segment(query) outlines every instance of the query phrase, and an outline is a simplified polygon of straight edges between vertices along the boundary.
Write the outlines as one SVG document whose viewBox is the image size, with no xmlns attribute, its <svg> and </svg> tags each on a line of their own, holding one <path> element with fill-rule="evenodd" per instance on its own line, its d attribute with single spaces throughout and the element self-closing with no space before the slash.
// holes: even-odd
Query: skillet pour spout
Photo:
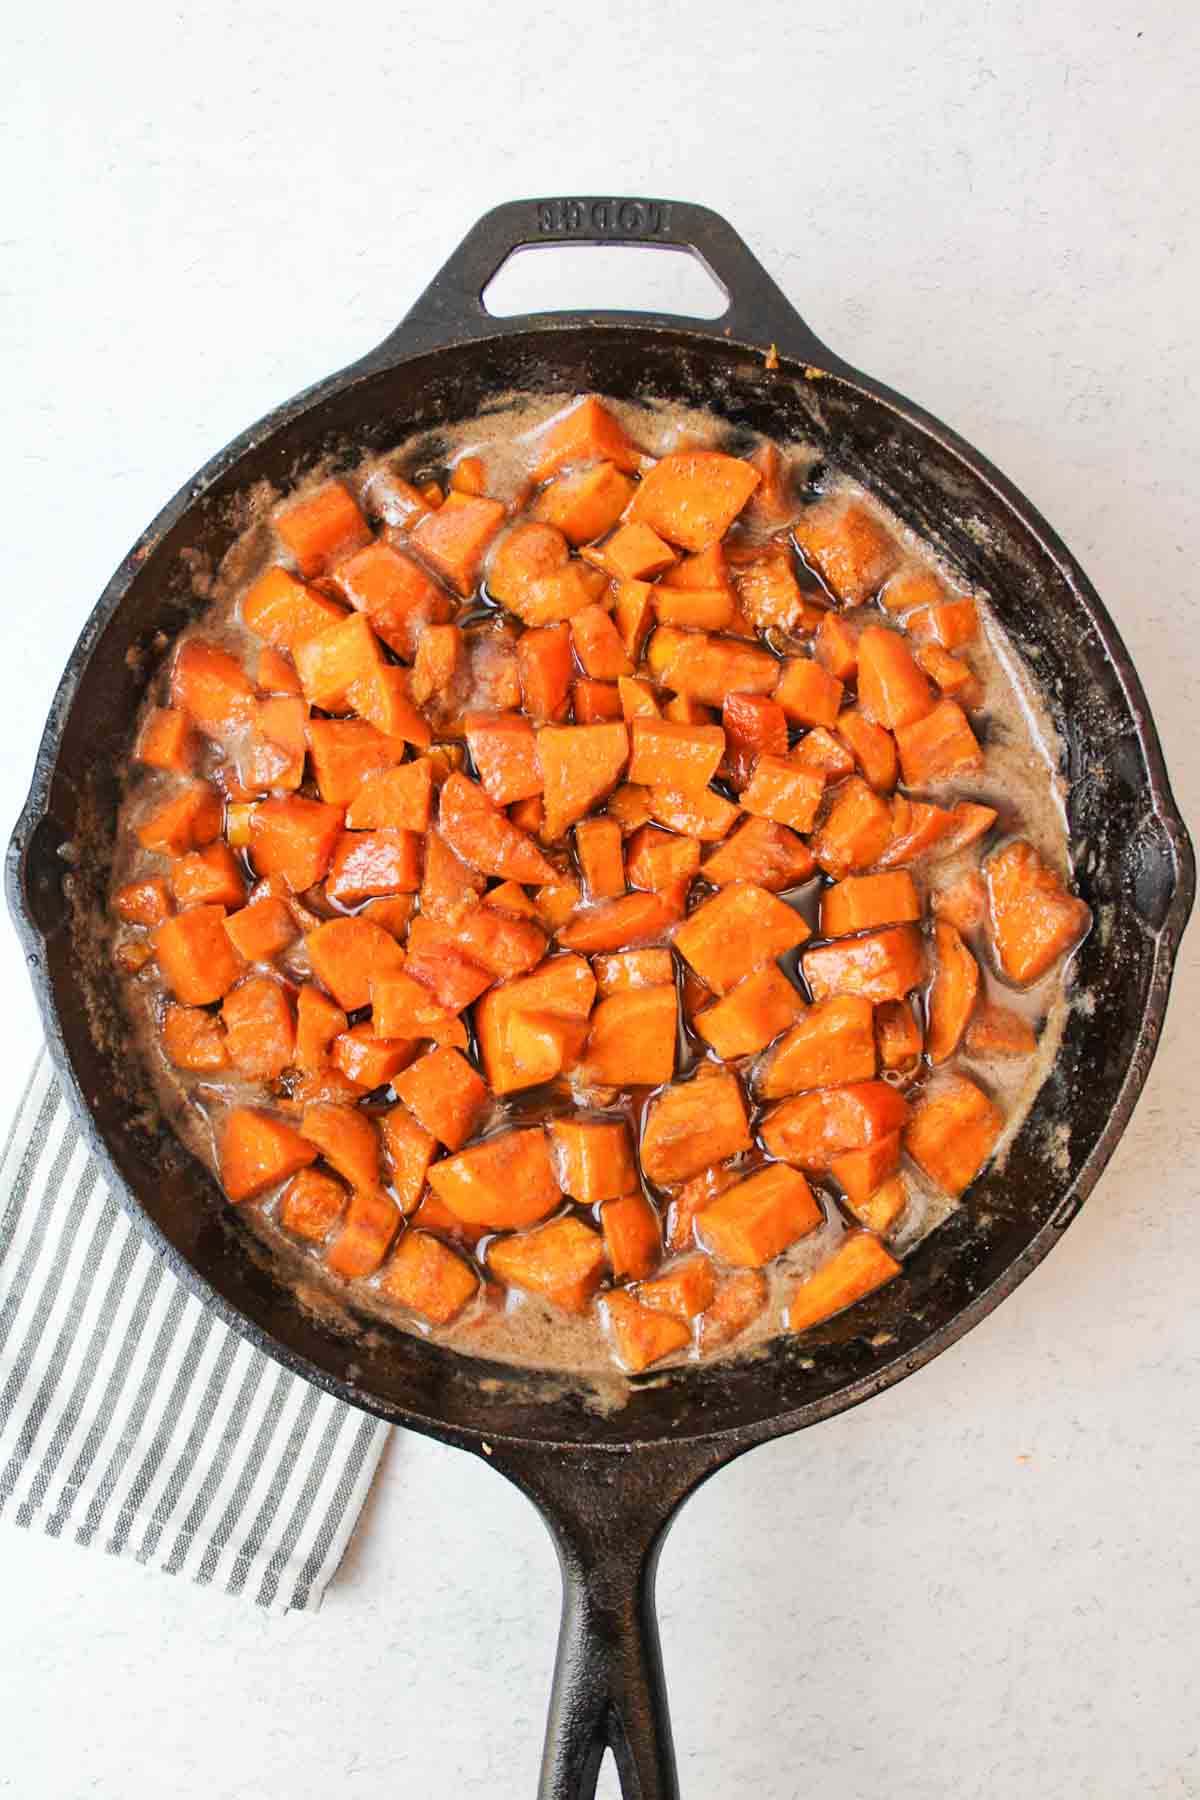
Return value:
<svg viewBox="0 0 1200 1800">
<path fill-rule="evenodd" d="M 1119 634 L 1083 571 L 1041 515 L 983 456 L 917 406 L 852 368 L 821 343 L 726 221 L 695 204 L 641 198 L 561 197 L 504 204 L 478 222 L 395 331 L 365 358 L 278 408 L 220 452 L 159 514 L 116 572 L 87 621 L 59 686 L 6 862 L 7 891 L 61 1082 L 116 1192 L 178 1277 L 227 1322 L 280 1362 L 356 1406 L 483 1456 L 532 1498 L 553 1531 L 564 1573 L 563 1621 L 540 1792 L 545 1800 L 587 1800 L 611 1744 L 627 1797 L 668 1800 L 678 1792 L 653 1604 L 654 1567 L 679 1505 L 703 1479 L 744 1450 L 852 1407 L 922 1366 L 982 1319 L 1036 1267 L 1086 1200 L 1128 1121 L 1159 1041 L 1176 953 L 1194 899 L 1194 854 L 1173 798 L 1145 695 Z M 886 1288 L 800 1339 L 776 1339 L 757 1355 L 668 1370 L 630 1382 L 623 1405 L 601 1412 L 557 1376 L 472 1359 L 342 1309 L 314 1311 L 169 1128 L 130 1049 L 102 945 L 119 769 L 160 645 L 199 611 L 195 569 L 217 567 L 239 533 L 254 484 L 286 488 L 329 459 L 347 466 L 409 434 L 484 413 L 514 391 L 599 393 L 707 407 L 737 431 L 814 443 L 831 466 L 868 485 L 989 600 L 1043 695 L 1061 744 L 1075 884 L 1102 924 L 1078 949 L 1073 980 L 1089 1003 L 1070 1008 L 1056 1062 L 1000 1166 L 989 1168 Z M 613 312 L 490 317 L 480 296 L 510 254 L 540 243 L 647 244 L 699 257 L 730 297 L 716 321 Z"/>
</svg>

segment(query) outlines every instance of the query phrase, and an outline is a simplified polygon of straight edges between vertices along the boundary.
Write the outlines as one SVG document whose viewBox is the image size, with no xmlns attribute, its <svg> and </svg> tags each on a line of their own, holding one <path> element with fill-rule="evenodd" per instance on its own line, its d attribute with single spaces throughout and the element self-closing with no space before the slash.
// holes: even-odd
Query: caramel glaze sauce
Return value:
<svg viewBox="0 0 1200 1800">
<path fill-rule="evenodd" d="M 992 842 L 1021 833 L 1061 875 L 1070 870 L 1059 744 L 1045 708 L 982 592 L 974 592 L 982 628 L 968 655 L 984 696 L 971 718 L 986 751 L 984 770 L 924 788 L 913 796 L 947 805 L 969 797 L 998 809 Z M 598 1321 L 566 1315 L 535 1296 L 504 1289 L 485 1273 L 486 1236 L 476 1248 L 482 1284 L 475 1300 L 451 1326 L 436 1330 L 386 1299 L 374 1278 L 351 1284 L 353 1306 L 464 1352 L 520 1366 L 560 1371 L 602 1391 L 614 1382 L 614 1365 Z M 388 473 L 418 482 L 436 478 L 462 456 L 478 454 L 486 463 L 488 495 L 511 504 L 527 492 L 538 436 L 577 396 L 510 396 L 488 415 L 407 441 L 340 474 L 371 518 L 386 524 Z M 124 1004 L 165 1114 L 191 1151 L 217 1172 L 216 1142 L 223 1116 L 233 1105 L 263 1103 L 262 1084 L 222 1071 L 219 1077 L 187 1073 L 170 1065 L 161 1047 L 159 1023 L 166 996 L 153 962 L 122 981 Z M 1002 1158 L 1054 1061 L 1070 999 L 1069 976 L 1060 965 L 1029 990 L 1018 991 L 1002 980 L 982 931 L 966 938 L 981 967 L 981 996 L 1022 1011 L 1038 1029 L 1038 1051 L 1026 1059 L 981 1061 L 960 1049 L 953 1062 L 992 1093 L 1007 1117 L 996 1157 Z M 208 610 L 187 632 L 221 643 L 252 667 L 260 642 L 239 620 L 239 599 L 262 568 L 279 557 L 270 517 L 281 496 L 265 485 L 248 496 L 249 523 L 204 591 Z M 778 1333 L 795 1280 L 827 1259 L 848 1226 L 833 1185 L 812 1178 L 826 1221 L 766 1268 L 770 1302 L 757 1320 L 722 1354 L 744 1356 Z M 563 1081 L 494 1102 L 478 1135 L 586 1107 L 628 1120 L 636 1142 L 650 1092 L 575 1091 Z M 729 429 L 710 414 L 670 406 L 606 400 L 637 445 L 655 457 L 681 447 L 729 448 Z M 809 446 L 778 445 L 796 504 L 850 494 L 873 509 L 914 560 L 939 570 L 935 552 L 861 488 L 829 471 Z M 172 778 L 135 765 L 131 770 L 118 823 L 112 887 L 160 870 L 158 861 L 139 847 L 135 829 L 164 797 Z M 319 1262 L 319 1249 L 303 1247 L 278 1227 L 278 1193 L 242 1207 L 268 1244 L 279 1252 L 314 1306 L 347 1292 Z M 909 1203 L 886 1240 L 896 1257 L 904 1257 L 960 1203 L 941 1194 L 904 1158 Z M 979 862 L 978 846 L 911 870 L 922 899 Z M 823 876 L 783 895 L 815 929 Z M 509 633 L 501 610 L 486 604 L 458 617 L 483 632 Z M 681 1022 L 677 1078 L 696 1065 L 706 1048 Z M 296 983 L 311 975 L 302 937 L 276 963 Z M 145 709 L 164 702 L 169 658 L 165 657 L 146 698 Z M 766 1159 L 756 1149 L 734 1160 L 747 1174 Z M 657 1363 L 650 1376 L 699 1354 L 694 1348 Z M 207 745 L 201 775 L 237 749 L 228 744 L 222 757 Z M 323 466 L 288 498 L 317 486 L 334 471 Z M 799 580 L 819 592 L 819 579 L 796 557 Z M 840 609 L 851 619 L 879 619 L 877 608 Z M 395 1099 L 385 1090 L 365 1104 L 383 1109 Z M 783 964 L 803 990 L 795 954 Z M 690 907 L 713 892 L 697 882 Z M 647 1187 L 663 1213 L 669 1197 Z M 752 541 L 754 528 L 738 524 L 734 533 Z M 962 578 L 939 569 L 959 592 Z"/>
</svg>

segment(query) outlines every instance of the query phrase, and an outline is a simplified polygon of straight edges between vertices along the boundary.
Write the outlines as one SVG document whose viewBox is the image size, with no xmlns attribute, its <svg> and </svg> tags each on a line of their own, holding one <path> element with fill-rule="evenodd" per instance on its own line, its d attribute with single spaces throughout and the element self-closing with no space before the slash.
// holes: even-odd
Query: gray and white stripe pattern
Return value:
<svg viewBox="0 0 1200 1800">
<path fill-rule="evenodd" d="M 389 1430 L 279 1367 L 208 1312 L 175 1279 L 123 1212 L 86 1148 L 43 1050 L 0 1161 L 0 1519 L 93 1546 L 278 1609 L 315 1609 L 346 1548 Z"/>
</svg>

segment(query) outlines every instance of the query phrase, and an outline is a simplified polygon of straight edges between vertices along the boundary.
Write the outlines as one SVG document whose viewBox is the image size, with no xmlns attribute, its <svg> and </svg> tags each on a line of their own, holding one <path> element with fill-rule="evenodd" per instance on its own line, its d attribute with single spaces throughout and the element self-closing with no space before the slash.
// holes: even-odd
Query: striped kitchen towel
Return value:
<svg viewBox="0 0 1200 1800">
<path fill-rule="evenodd" d="M 187 1292 L 128 1219 L 88 1150 L 43 1049 L 0 1162 L 0 1517 L 211 1585 L 281 1610 L 316 1608 L 345 1550 L 389 1432 L 384 1424 L 328 1396 L 257 1351 Z"/>
</svg>

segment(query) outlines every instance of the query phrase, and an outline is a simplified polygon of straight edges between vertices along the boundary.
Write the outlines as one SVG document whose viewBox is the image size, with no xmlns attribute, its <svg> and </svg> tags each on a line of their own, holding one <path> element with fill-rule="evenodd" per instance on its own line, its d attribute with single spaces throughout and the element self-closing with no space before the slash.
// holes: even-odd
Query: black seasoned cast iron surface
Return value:
<svg viewBox="0 0 1200 1800">
<path fill-rule="evenodd" d="M 667 1516 L 698 1480 L 742 1449 L 854 1405 L 920 1366 L 986 1315 L 1045 1255 L 1082 1204 L 1125 1126 L 1154 1054 L 1194 882 L 1191 849 L 1172 797 L 1144 694 L 1124 646 L 1088 579 L 1038 513 L 980 456 L 921 410 L 848 366 L 818 342 L 728 225 L 704 209 L 672 202 L 591 200 L 513 202 L 480 222 L 397 331 L 367 358 L 279 409 L 223 451 L 164 510 L 119 569 L 85 627 L 53 704 L 27 805 L 8 851 L 7 883 L 57 1066 L 93 1144 L 175 1272 L 268 1353 L 358 1406 L 485 1453 L 532 1493 L 553 1523 L 566 1569 L 588 1579 L 570 1588 L 544 1793 L 584 1793 L 605 1736 L 613 1737 L 630 1793 L 675 1792 L 649 1604 L 648 1576 Z M 347 465 L 416 431 L 486 411 L 510 391 L 596 391 L 710 407 L 738 432 L 808 440 L 940 548 L 968 583 L 982 585 L 1043 690 L 1064 748 L 1077 883 L 1097 922 L 1078 955 L 1075 983 L 1091 1000 L 1070 1013 L 1058 1059 L 1003 1165 L 978 1181 L 954 1216 L 921 1245 L 889 1288 L 799 1341 L 781 1338 L 755 1359 L 700 1365 L 640 1380 L 617 1411 L 599 1412 L 556 1378 L 469 1360 L 378 1323 L 351 1333 L 303 1308 L 203 1169 L 164 1126 L 126 1049 L 107 967 L 88 942 L 104 901 L 119 768 L 154 659 L 156 633 L 172 634 L 204 605 L 192 588 L 196 567 L 215 569 L 240 530 L 242 497 L 261 479 L 284 489 L 326 457 Z M 619 314 L 490 319 L 477 297 L 509 252 L 527 243 L 616 240 L 693 249 L 731 293 L 730 311 L 713 323 Z"/>
</svg>

